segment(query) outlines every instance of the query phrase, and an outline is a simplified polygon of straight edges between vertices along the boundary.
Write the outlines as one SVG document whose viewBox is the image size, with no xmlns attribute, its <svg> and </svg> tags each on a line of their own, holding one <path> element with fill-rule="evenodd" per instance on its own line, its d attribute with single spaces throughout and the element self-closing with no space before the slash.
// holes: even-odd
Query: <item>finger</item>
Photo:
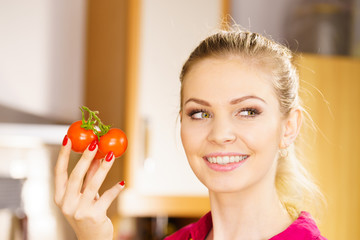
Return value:
<svg viewBox="0 0 360 240">
<path fill-rule="evenodd" d="M 92 178 L 93 177 L 100 166 L 101 159 L 93 159 L 89 168 L 86 174 L 84 183 L 83 184 L 81 192 L 83 192 L 86 187 L 89 183 Z"/>
<path fill-rule="evenodd" d="M 100 197 L 99 193 L 97 193 L 94 199 L 95 200 L 96 200 L 100 199 Z"/>
<path fill-rule="evenodd" d="M 100 211 L 106 211 L 122 190 L 125 186 L 125 182 L 123 181 L 121 181 L 108 190 L 103 193 L 103 194 L 97 202 L 96 205 L 98 207 L 102 210 Z"/>
<path fill-rule="evenodd" d="M 71 140 L 65 135 L 63 142 L 63 146 L 61 147 L 55 167 L 54 174 L 55 172 L 55 193 L 54 198 L 55 202 L 59 205 L 61 202 L 63 198 L 65 191 L 68 179 L 68 175 L 67 170 L 68 168 L 69 158 L 71 150 Z"/>
<path fill-rule="evenodd" d="M 110 169 L 113 164 L 115 158 L 113 152 L 109 152 L 101 163 L 100 166 L 94 175 L 85 189 L 82 197 L 87 201 L 90 199 L 94 199 L 106 176 Z"/>
<path fill-rule="evenodd" d="M 73 197 L 80 194 L 81 187 L 83 183 L 84 177 L 96 153 L 98 147 L 97 144 L 97 139 L 95 139 L 88 147 L 84 152 L 83 154 L 71 173 L 68 181 L 66 190 L 65 195 L 73 196 Z"/>
</svg>

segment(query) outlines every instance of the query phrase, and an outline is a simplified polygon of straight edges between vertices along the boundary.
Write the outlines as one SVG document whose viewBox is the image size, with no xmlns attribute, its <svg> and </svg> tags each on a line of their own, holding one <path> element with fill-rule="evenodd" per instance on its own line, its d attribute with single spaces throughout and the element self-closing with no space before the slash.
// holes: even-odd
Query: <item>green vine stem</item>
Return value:
<svg viewBox="0 0 360 240">
<path fill-rule="evenodd" d="M 89 107 L 83 106 L 80 109 L 82 113 L 82 123 L 81 127 L 87 130 L 91 130 L 93 131 L 96 136 L 97 134 L 99 141 L 100 139 L 100 137 L 104 135 L 110 130 L 111 127 L 112 126 L 103 124 L 99 117 L 97 115 L 100 113 L 97 111 L 93 111 L 88 108 Z M 85 120 L 85 112 L 89 113 L 87 114 L 89 115 L 87 120 Z"/>
</svg>

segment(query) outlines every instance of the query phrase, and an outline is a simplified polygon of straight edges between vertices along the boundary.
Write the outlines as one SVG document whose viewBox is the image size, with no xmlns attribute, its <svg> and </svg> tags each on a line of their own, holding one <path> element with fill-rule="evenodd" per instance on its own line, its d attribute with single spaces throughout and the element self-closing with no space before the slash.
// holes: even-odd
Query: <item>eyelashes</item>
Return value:
<svg viewBox="0 0 360 240">
<path fill-rule="evenodd" d="M 245 108 L 241 110 L 238 113 L 238 115 L 248 117 L 254 117 L 261 114 L 261 111 L 255 108 Z"/>
<path fill-rule="evenodd" d="M 196 120 L 201 120 L 211 118 L 213 117 L 213 114 L 209 111 L 205 109 L 193 109 L 189 111 L 188 110 L 187 114 L 191 119 Z M 238 111 L 236 112 L 235 116 L 239 116 L 243 118 L 254 118 L 258 116 L 262 113 L 262 111 L 255 107 L 245 107 L 247 108 L 242 108 Z"/>
<path fill-rule="evenodd" d="M 203 109 L 194 109 L 190 111 L 186 114 L 192 119 L 197 120 L 209 118 L 211 117 L 211 115 L 207 110 Z"/>
</svg>

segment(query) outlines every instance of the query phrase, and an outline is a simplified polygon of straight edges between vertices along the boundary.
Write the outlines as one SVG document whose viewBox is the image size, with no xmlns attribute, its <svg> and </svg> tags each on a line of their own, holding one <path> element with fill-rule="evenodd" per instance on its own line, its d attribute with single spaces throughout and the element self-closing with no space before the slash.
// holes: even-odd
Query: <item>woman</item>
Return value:
<svg viewBox="0 0 360 240">
<path fill-rule="evenodd" d="M 187 226 L 167 238 L 168 240 L 179 239 L 244 239 L 248 240 L 273 239 L 325 239 L 320 233 L 309 213 L 304 211 L 309 203 L 314 204 L 321 199 L 321 194 L 295 156 L 294 151 L 294 142 L 299 132 L 303 116 L 298 93 L 299 81 L 290 50 L 258 34 L 240 31 L 222 31 L 205 39 L 193 52 L 183 67 L 180 78 L 182 84 L 180 108 L 182 142 L 190 165 L 199 180 L 208 188 L 211 206 L 211 211 L 194 224 Z M 67 180 L 67 166 L 71 145 L 70 140 L 65 136 L 56 168 L 56 184 L 55 201 L 60 208 L 80 239 L 112 239 L 113 227 L 106 215 L 106 210 L 124 186 L 124 181 L 106 191 L 99 199 L 97 192 L 113 162 L 114 158 L 110 152 L 99 167 L 89 165 L 96 152 L 97 142 L 91 143 Z M 89 172 L 83 187 L 82 180 L 87 172 Z"/>
</svg>

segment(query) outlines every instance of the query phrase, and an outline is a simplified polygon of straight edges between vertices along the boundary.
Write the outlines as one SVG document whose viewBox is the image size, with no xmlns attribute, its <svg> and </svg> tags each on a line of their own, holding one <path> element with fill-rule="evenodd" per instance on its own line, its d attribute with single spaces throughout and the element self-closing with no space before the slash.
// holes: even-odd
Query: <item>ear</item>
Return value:
<svg viewBox="0 0 360 240">
<path fill-rule="evenodd" d="M 294 142 L 300 131 L 301 126 L 302 122 L 302 113 L 301 109 L 297 108 L 295 109 L 294 109 L 290 112 L 288 117 L 283 121 L 285 121 L 283 135 L 282 133 L 282 138 L 280 142 L 280 146 L 279 146 L 281 149 L 286 148 L 289 146 Z"/>
</svg>

